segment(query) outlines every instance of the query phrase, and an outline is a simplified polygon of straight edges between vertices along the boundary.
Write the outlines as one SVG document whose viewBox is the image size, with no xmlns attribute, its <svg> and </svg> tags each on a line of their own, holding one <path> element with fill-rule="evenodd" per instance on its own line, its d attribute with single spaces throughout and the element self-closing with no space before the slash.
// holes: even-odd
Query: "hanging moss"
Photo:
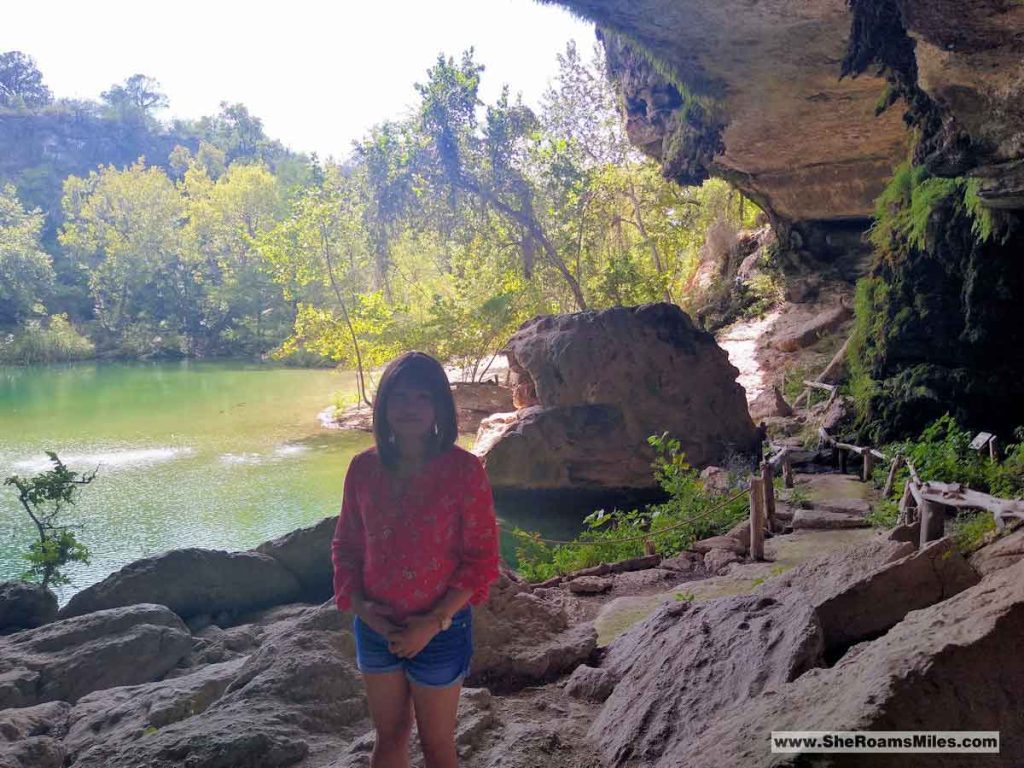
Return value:
<svg viewBox="0 0 1024 768">
<path fill-rule="evenodd" d="M 930 224 L 937 211 L 951 204 L 965 213 L 971 219 L 971 229 L 980 244 L 993 238 L 998 227 L 997 214 L 983 205 L 979 193 L 980 184 L 977 180 L 963 177 L 947 178 L 932 176 L 925 167 L 913 165 L 908 161 L 895 169 L 892 179 L 876 201 L 875 221 L 869 233 L 869 238 L 877 253 L 884 257 L 897 257 L 908 248 L 926 250 L 929 246 L 927 240 Z"/>
</svg>

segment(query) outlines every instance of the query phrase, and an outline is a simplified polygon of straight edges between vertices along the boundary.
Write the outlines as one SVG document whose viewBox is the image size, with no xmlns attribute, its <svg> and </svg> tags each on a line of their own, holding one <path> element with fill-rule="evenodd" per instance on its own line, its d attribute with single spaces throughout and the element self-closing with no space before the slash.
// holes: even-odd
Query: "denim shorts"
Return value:
<svg viewBox="0 0 1024 768">
<path fill-rule="evenodd" d="M 460 681 L 468 672 L 473 651 L 472 636 L 472 615 L 470 607 L 466 606 L 452 617 L 452 623 L 449 629 L 440 632 L 413 658 L 400 658 L 389 651 L 387 638 L 371 628 L 356 616 L 353 622 L 353 631 L 356 643 L 356 659 L 359 670 L 366 674 L 383 673 L 403 669 L 407 678 L 414 684 L 430 687 L 447 687 Z"/>
</svg>

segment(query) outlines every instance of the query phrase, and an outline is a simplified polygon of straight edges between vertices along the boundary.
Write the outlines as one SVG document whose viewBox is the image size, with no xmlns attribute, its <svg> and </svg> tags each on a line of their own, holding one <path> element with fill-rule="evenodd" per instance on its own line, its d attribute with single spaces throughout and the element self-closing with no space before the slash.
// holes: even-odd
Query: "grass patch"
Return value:
<svg viewBox="0 0 1024 768">
<path fill-rule="evenodd" d="M 988 535 L 996 530 L 995 522 L 992 513 L 981 511 L 975 512 L 961 512 L 954 521 L 952 529 L 952 537 L 959 551 L 965 555 L 969 555 L 987 542 Z"/>
</svg>

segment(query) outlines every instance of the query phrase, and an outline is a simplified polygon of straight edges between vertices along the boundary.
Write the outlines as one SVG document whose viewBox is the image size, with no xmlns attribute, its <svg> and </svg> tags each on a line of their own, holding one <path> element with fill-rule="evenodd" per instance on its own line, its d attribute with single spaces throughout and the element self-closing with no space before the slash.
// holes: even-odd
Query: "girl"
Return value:
<svg viewBox="0 0 1024 768">
<path fill-rule="evenodd" d="M 412 351 L 394 360 L 385 370 L 374 401 L 373 424 L 376 446 L 354 457 L 345 478 L 342 507 L 332 544 L 335 600 L 339 609 L 353 611 L 358 666 L 363 675 L 376 736 L 371 768 L 408 768 L 408 741 L 414 713 L 427 768 L 457 768 L 454 738 L 459 692 L 472 655 L 471 604 L 482 602 L 498 572 L 498 537 L 491 490 L 484 469 L 476 457 L 455 445 L 457 428 L 454 402 L 443 366 L 428 355 Z"/>
</svg>

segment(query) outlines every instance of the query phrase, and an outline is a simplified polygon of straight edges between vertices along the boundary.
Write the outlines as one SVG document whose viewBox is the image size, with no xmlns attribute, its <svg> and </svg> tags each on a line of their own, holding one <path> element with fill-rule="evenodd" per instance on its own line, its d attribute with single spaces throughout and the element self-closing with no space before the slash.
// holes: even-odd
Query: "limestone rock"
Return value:
<svg viewBox="0 0 1024 768">
<path fill-rule="evenodd" d="M 757 434 L 748 414 L 742 389 L 736 382 L 737 372 L 711 335 L 696 328 L 688 316 L 673 304 L 653 304 L 565 315 L 539 317 L 525 323 L 507 344 L 510 367 L 518 381 L 517 398 L 524 407 L 513 416 L 504 415 L 484 422 L 474 450 L 483 457 L 495 489 L 565 490 L 650 489 L 655 485 L 649 468 L 653 454 L 646 438 L 666 431 L 680 439 L 689 463 L 699 467 L 724 458 L 731 451 L 749 451 L 757 444 Z"/>
<path fill-rule="evenodd" d="M 704 484 L 705 489 L 712 492 L 723 493 L 730 489 L 731 485 L 730 473 L 726 469 L 715 466 L 705 467 L 701 472 L 700 476 Z"/>
<path fill-rule="evenodd" d="M 834 331 L 853 316 L 852 309 L 844 305 L 840 305 L 824 311 L 801 325 L 775 337 L 772 342 L 772 346 L 783 352 L 793 352 L 813 344 L 821 337 Z"/>
<path fill-rule="evenodd" d="M 609 591 L 613 585 L 612 579 L 598 576 L 582 576 L 569 581 L 569 588 L 571 592 L 578 594 L 599 594 Z"/>
<path fill-rule="evenodd" d="M 76 594 L 58 614 L 64 619 L 94 611 L 144 602 L 155 602 L 168 607 L 184 619 L 197 614 L 224 611 L 237 613 L 296 600 L 302 593 L 302 588 L 297 578 L 276 559 L 256 552 L 228 552 L 192 548 L 169 551 L 163 554 L 133 562 L 99 582 Z"/>
<path fill-rule="evenodd" d="M 109 746 L 118 742 L 128 743 L 145 738 L 147 729 L 157 730 L 195 715 L 200 715 L 222 696 L 245 662 L 243 658 L 216 664 L 209 664 L 189 674 L 168 680 L 133 686 L 122 686 L 94 692 L 82 697 L 71 712 L 64 745 L 72 759 L 91 748 L 99 742 Z"/>
<path fill-rule="evenodd" d="M 732 549 L 726 549 L 716 548 L 708 551 L 704 556 L 703 564 L 706 571 L 711 575 L 722 573 L 731 564 L 742 561 L 742 556 Z"/>
<path fill-rule="evenodd" d="M 474 610 L 474 657 L 467 681 L 468 685 L 485 685 L 494 690 L 507 690 L 556 678 L 588 659 L 596 647 L 596 632 L 590 622 L 570 627 L 568 616 L 563 608 L 534 594 L 526 587 L 516 583 L 504 575 L 491 587 L 488 601 Z"/>
<path fill-rule="evenodd" d="M 656 585 L 662 585 L 669 580 L 679 580 L 679 571 L 658 567 L 643 570 L 616 574 L 614 578 L 614 589 L 618 592 L 630 593 Z"/>
<path fill-rule="evenodd" d="M 811 608 L 805 604 L 790 605 L 766 597 L 745 595 L 696 604 L 685 602 L 669 603 L 613 641 L 602 666 L 617 684 L 588 733 L 599 747 L 609 765 L 656 765 L 660 754 L 672 754 L 679 747 L 700 734 L 720 709 L 763 690 L 766 686 L 790 681 L 806 670 L 823 662 L 824 638 Z M 687 764 L 677 759 L 670 765 Z"/>
<path fill-rule="evenodd" d="M 37 627 L 55 619 L 57 614 L 57 599 L 53 593 L 39 585 L 18 581 L 0 582 L 0 634 Z"/>
<path fill-rule="evenodd" d="M 602 702 L 606 700 L 614 688 L 614 682 L 608 670 L 582 665 L 575 669 L 567 681 L 564 690 L 567 695 L 571 697 L 594 702 Z"/>
<path fill-rule="evenodd" d="M 984 576 L 991 574 L 1003 568 L 1009 567 L 1024 559 L 1024 526 L 1017 530 L 983 547 L 971 555 L 970 562 L 977 572 Z"/>
<path fill-rule="evenodd" d="M 715 536 L 695 542 L 692 546 L 692 550 L 698 553 L 705 554 L 715 549 L 726 550 L 742 555 L 746 553 L 747 548 L 739 538 L 726 535 Z M 748 524 L 748 540 L 749 538 L 749 522 Z"/>
<path fill-rule="evenodd" d="M 683 572 L 688 574 L 701 571 L 703 568 L 703 557 L 697 553 L 684 551 L 672 557 L 662 560 L 661 567 L 673 571 Z"/>
<path fill-rule="evenodd" d="M 750 542 L 750 523 L 749 516 L 734 525 L 725 535 L 738 541 L 743 546 L 743 552 L 740 554 L 745 554 L 749 548 Z"/>
<path fill-rule="evenodd" d="M 853 512 L 841 511 L 837 509 L 816 509 L 799 509 L 795 510 L 790 524 L 794 530 L 801 529 L 819 529 L 828 530 L 867 527 L 871 524 L 866 519 L 866 515 Z"/>
<path fill-rule="evenodd" d="M 255 547 L 255 552 L 272 557 L 294 575 L 301 585 L 303 599 L 313 602 L 325 600 L 333 595 L 333 568 L 331 558 L 331 541 L 337 522 L 337 516 L 331 516 L 312 526 L 299 529 Z"/>
<path fill-rule="evenodd" d="M 826 597 L 822 591 L 814 602 L 816 613 L 825 633 L 828 652 L 840 649 L 888 630 L 902 620 L 910 611 L 924 608 L 947 599 L 977 583 L 978 575 L 956 549 L 951 539 L 944 538 L 867 573 Z M 796 574 L 794 578 L 801 581 L 807 574 Z"/>
<path fill-rule="evenodd" d="M 350 632 L 342 629 L 343 617 L 329 604 L 310 609 L 268 626 L 262 645 L 250 657 L 206 667 L 189 675 L 146 686 L 102 692 L 80 702 L 72 712 L 72 730 L 67 740 L 76 750 L 75 768 L 177 768 L 183 765 L 199 768 L 220 768 L 224 766 L 291 766 L 306 758 L 327 765 L 344 746 L 367 729 L 367 709 L 360 676 L 354 665 L 354 642 Z M 102 734 L 90 742 L 89 732 Z"/>
<path fill-rule="evenodd" d="M 66 731 L 70 705 L 66 702 L 49 702 L 39 705 L 16 709 L 7 709 L 0 711 L 0 765 L 4 768 L 62 768 L 67 754 L 61 740 Z"/>
<path fill-rule="evenodd" d="M 750 406 L 750 412 L 753 420 L 758 422 L 769 417 L 779 417 L 788 418 L 794 415 L 793 409 L 783 396 L 777 387 L 772 386 L 761 393 Z"/>
<path fill-rule="evenodd" d="M 140 604 L 57 621 L 32 630 L 26 630 L 0 639 L 0 709 L 8 707 L 25 707 L 48 701 L 62 700 L 72 702 L 93 691 L 114 686 L 140 683 L 158 678 L 174 667 L 191 650 L 191 637 L 181 619 L 162 605 Z"/>
<path fill-rule="evenodd" d="M 797 756 L 770 755 L 765 748 L 771 730 L 951 730 L 1000 731 L 1000 753 L 990 765 L 1016 765 L 1024 761 L 1024 731 L 1020 727 L 1020 713 L 1024 707 L 1024 659 L 1018 649 L 1024 626 L 1024 562 L 997 572 L 950 599 L 910 614 L 880 639 L 855 646 L 831 669 L 814 669 L 788 685 L 777 685 L 763 695 L 742 701 L 717 715 L 700 737 L 681 744 L 679 750 L 665 750 L 658 761 L 644 763 L 653 766 L 675 766 L 692 754 L 702 754 L 702 767 L 718 768 L 807 765 Z M 985 765 L 988 758 L 980 755 L 877 754 L 870 763 L 881 768 Z M 833 766 L 862 766 L 860 755 L 833 755 Z"/>
<path fill-rule="evenodd" d="M 662 164 L 663 173 L 685 185 L 699 183 L 709 172 L 736 178 L 746 193 L 764 202 L 774 220 L 807 221 L 866 218 L 901 153 L 906 131 L 896 108 L 876 118 L 873 108 L 885 85 L 871 71 L 855 79 L 839 79 L 840 64 L 847 50 L 851 25 L 848 9 L 842 2 L 811 2 L 783 6 L 731 2 L 711 4 L 690 0 L 669 4 L 651 0 L 559 0 L 563 4 L 601 24 L 610 71 L 618 85 L 630 141 Z M 659 72 L 668 69 L 690 92 L 717 96 L 715 114 L 705 115 Z M 657 56 L 662 66 L 655 69 L 647 56 Z"/>
<path fill-rule="evenodd" d="M 701 765 L 769 765 L 774 756 L 762 747 L 768 738 L 741 738 L 721 728 L 717 738 L 729 744 L 731 763 L 703 760 L 715 750 L 702 739 L 705 732 L 721 723 L 724 713 L 745 713 L 751 702 L 772 702 L 779 692 L 801 684 L 857 641 L 870 640 L 888 629 L 889 637 L 913 617 L 950 603 L 951 595 L 971 593 L 976 576 L 945 540 L 917 553 L 913 546 L 877 538 L 803 564 L 762 584 L 753 594 L 721 598 L 702 603 L 683 602 L 667 603 L 646 619 L 627 630 L 611 643 L 601 667 L 616 684 L 590 731 L 609 766 L 656 766 L 660 768 L 688 764 L 684 754 L 702 754 Z M 825 686 L 800 704 L 808 710 L 829 696 Z M 759 729 L 781 728 L 768 718 L 756 724 Z M 836 728 L 822 718 L 814 720 L 818 729 Z M 793 718 L 792 730 L 806 729 Z M 844 721 L 842 727 L 855 730 L 855 724 Z M 692 749 L 699 740 L 706 752 Z M 868 645 L 859 645 L 844 660 Z"/>
<path fill-rule="evenodd" d="M 640 571 L 658 566 L 662 560 L 662 556 L 657 554 L 629 558 L 614 562 L 610 564 L 610 571 L 617 574 L 636 571 Z"/>
<path fill-rule="evenodd" d="M 476 433 L 482 420 L 496 413 L 510 412 L 514 410 L 512 389 L 494 383 L 476 382 L 454 382 L 451 386 L 456 406 L 459 431 L 463 433 Z"/>
</svg>

